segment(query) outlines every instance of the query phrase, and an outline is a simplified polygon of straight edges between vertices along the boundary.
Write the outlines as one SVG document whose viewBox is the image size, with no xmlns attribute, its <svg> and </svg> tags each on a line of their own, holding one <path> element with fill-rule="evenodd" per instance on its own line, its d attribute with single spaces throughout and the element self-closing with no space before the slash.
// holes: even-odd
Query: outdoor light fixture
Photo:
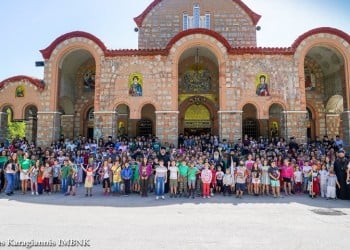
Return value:
<svg viewBox="0 0 350 250">
<path fill-rule="evenodd" d="M 44 65 L 44 61 L 36 61 L 35 64 L 36 67 L 44 67 L 45 63 Z"/>
</svg>

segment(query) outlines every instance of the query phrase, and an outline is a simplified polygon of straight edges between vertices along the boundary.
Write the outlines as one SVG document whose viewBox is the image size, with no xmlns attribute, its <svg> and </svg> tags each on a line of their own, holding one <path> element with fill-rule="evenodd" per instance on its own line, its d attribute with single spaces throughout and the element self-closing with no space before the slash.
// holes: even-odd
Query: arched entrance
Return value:
<svg viewBox="0 0 350 250">
<path fill-rule="evenodd" d="M 197 135 L 210 133 L 216 135 L 218 134 L 218 124 L 217 109 L 215 104 L 210 100 L 204 97 L 200 96 L 193 96 L 188 98 L 182 102 L 179 109 L 180 113 L 179 124 L 179 131 L 184 134 L 191 135 Z"/>
<path fill-rule="evenodd" d="M 340 116 L 344 109 L 344 106 L 347 106 L 344 90 L 346 89 L 345 68 L 344 69 L 345 62 L 344 58 L 337 49 L 330 45 L 316 45 L 308 50 L 304 59 L 304 72 L 306 100 L 307 107 L 312 107 L 316 110 L 307 109 L 308 115 L 308 121 L 307 134 L 310 139 L 315 139 L 316 135 L 316 128 L 314 124 L 318 124 L 318 132 L 320 137 L 327 135 L 331 138 L 339 134 L 343 134 L 344 127 L 339 124 L 341 120 Z"/>
<path fill-rule="evenodd" d="M 75 49 L 63 56 L 59 65 L 59 72 L 58 99 L 58 108 L 61 113 L 61 132 L 65 138 L 73 138 L 79 135 L 83 135 L 93 139 L 94 136 L 94 122 L 90 119 L 94 118 L 94 107 L 90 105 L 94 104 L 95 86 L 96 63 L 92 54 L 88 51 L 84 49 Z"/>
<path fill-rule="evenodd" d="M 116 130 L 117 132 L 117 136 L 123 136 L 128 135 L 129 129 L 130 131 L 129 124 L 130 126 L 129 122 L 130 110 L 128 106 L 124 104 L 121 104 L 117 106 L 116 110 L 117 122 L 116 126 L 117 126 Z"/>
<path fill-rule="evenodd" d="M 283 113 L 283 107 L 279 104 L 272 104 L 269 109 L 269 123 L 268 121 L 269 127 L 269 138 L 276 138 L 281 136 L 281 128 L 282 122 L 281 118 L 283 117 L 282 111 Z"/>
<path fill-rule="evenodd" d="M 178 92 L 179 104 L 179 133 L 189 134 L 187 135 L 196 134 L 210 133 L 218 136 L 218 115 L 217 115 L 219 104 L 219 73 L 218 60 L 215 54 L 208 48 L 200 46 L 195 46 L 184 51 L 179 60 L 178 66 L 179 82 Z"/>
<path fill-rule="evenodd" d="M 187 135 L 199 135 L 204 134 L 211 133 L 211 116 L 210 112 L 207 107 L 201 104 L 192 104 L 186 109 L 184 119 L 184 134 Z"/>
<path fill-rule="evenodd" d="M 141 136 L 150 137 L 155 134 L 155 126 L 156 122 L 155 107 L 151 104 L 147 104 L 142 107 L 141 114 L 141 118 L 142 119 L 137 122 L 137 136 Z M 166 127 L 166 124 L 163 125 Z"/>
<path fill-rule="evenodd" d="M 242 139 L 246 135 L 255 139 L 257 139 L 258 138 L 260 134 L 259 130 L 259 124 L 257 118 L 257 111 L 256 107 L 252 104 L 245 104 L 243 108 L 242 119 L 243 123 L 242 124 L 242 134 L 243 132 Z"/>
</svg>

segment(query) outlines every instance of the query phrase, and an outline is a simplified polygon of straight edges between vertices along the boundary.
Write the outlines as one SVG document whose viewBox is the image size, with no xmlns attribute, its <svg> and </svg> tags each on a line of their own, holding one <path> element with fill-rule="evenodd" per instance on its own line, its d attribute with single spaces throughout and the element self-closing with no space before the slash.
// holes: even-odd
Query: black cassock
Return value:
<svg viewBox="0 0 350 250">
<path fill-rule="evenodd" d="M 337 197 L 340 199 L 350 199 L 350 197 L 349 192 L 350 194 L 349 186 L 346 182 L 347 172 L 346 174 L 347 169 L 348 161 L 345 157 L 338 157 L 335 162 L 334 165 L 334 170 L 337 177 L 338 181 L 340 185 L 340 190 L 337 186 Z"/>
</svg>

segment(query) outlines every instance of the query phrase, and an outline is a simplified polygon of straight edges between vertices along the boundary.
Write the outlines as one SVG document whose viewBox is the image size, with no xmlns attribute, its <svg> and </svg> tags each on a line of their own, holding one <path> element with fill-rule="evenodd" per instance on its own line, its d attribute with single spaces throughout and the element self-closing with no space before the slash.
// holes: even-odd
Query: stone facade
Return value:
<svg viewBox="0 0 350 250">
<path fill-rule="evenodd" d="M 193 15 L 193 7 L 196 2 L 200 7 L 200 15 L 210 14 L 210 29 L 220 34 L 229 42 L 232 47 L 256 47 L 256 23 L 261 17 L 252 11 L 247 11 L 247 6 L 240 1 L 215 0 L 217 1 L 205 0 L 193 1 L 183 0 L 171 1 L 173 0 L 154 1 L 154 8 L 147 10 L 135 19 L 138 25 L 139 31 L 139 49 L 165 48 L 173 37 L 184 30 L 183 17 L 184 14 Z"/>
<path fill-rule="evenodd" d="M 28 120 L 27 115 L 30 106 L 36 108 L 37 131 L 29 120 L 26 134 L 43 147 L 62 137 L 73 138 L 79 135 L 97 139 L 101 137 L 126 135 L 133 136 L 153 134 L 164 142 L 177 144 L 178 133 L 204 133 L 209 132 L 229 141 L 236 141 L 244 136 L 265 137 L 280 136 L 286 138 L 293 136 L 301 143 L 327 134 L 332 137 L 338 134 L 349 144 L 350 133 L 348 116 L 350 61 L 350 36 L 342 31 L 330 28 L 318 28 L 302 34 L 289 48 L 256 48 L 256 26 L 260 17 L 239 0 L 198 1 L 178 0 L 155 0 L 135 21 L 139 30 L 139 50 L 110 50 L 96 37 L 86 32 L 73 32 L 62 35 L 41 52 L 45 61 L 43 81 L 20 75 L 0 82 L 0 111 L 4 113 L 10 107 L 15 120 Z M 184 14 L 194 18 L 194 8 L 200 8 L 199 20 L 206 20 L 205 15 L 210 16 L 209 28 L 191 27 L 184 30 Z M 135 97 L 131 93 L 131 85 L 136 75 L 143 93 Z M 262 96 L 257 93 L 262 75 L 268 86 L 268 94 Z M 6 119 L 2 114 L 1 119 L 0 140 L 6 137 Z M 13 99 L 17 86 L 23 86 L 26 91 L 24 96 Z M 340 100 L 329 109 L 329 104 L 335 95 Z"/>
</svg>

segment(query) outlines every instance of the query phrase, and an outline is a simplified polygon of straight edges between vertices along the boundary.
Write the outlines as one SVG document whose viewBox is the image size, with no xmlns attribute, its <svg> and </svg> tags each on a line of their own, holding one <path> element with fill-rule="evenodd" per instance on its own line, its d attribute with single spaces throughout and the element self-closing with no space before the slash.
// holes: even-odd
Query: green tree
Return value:
<svg viewBox="0 0 350 250">
<path fill-rule="evenodd" d="M 17 137 L 21 138 L 25 137 L 25 132 L 26 126 L 25 122 L 21 121 L 13 121 L 12 116 L 13 116 L 12 111 L 9 107 L 6 111 L 8 115 L 8 125 L 7 138 L 12 139 Z"/>
</svg>

